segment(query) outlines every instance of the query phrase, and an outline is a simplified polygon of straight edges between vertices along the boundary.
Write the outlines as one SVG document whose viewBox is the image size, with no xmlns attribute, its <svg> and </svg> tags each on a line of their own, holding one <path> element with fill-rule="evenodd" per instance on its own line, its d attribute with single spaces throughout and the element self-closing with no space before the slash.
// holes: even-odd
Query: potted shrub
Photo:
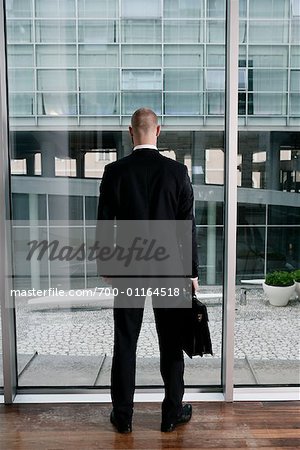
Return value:
<svg viewBox="0 0 300 450">
<path fill-rule="evenodd" d="M 293 273 L 284 271 L 273 271 L 275 272 L 268 273 L 263 283 L 263 288 L 266 295 L 270 303 L 274 306 L 286 306 L 290 298 L 295 291 L 295 285 Z"/>
<path fill-rule="evenodd" d="M 297 270 L 293 272 L 293 276 L 296 286 L 295 285 L 296 292 L 298 296 L 299 300 L 300 298 L 300 269 L 297 269 Z"/>
</svg>

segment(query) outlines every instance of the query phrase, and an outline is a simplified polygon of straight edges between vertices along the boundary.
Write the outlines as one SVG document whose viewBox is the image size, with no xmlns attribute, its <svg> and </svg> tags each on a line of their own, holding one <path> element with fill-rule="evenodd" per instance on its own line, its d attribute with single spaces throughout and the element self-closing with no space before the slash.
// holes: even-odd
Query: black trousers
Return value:
<svg viewBox="0 0 300 450">
<path fill-rule="evenodd" d="M 111 377 L 111 394 L 113 406 L 115 414 L 118 419 L 126 422 L 131 421 L 133 412 L 133 399 L 135 388 L 136 356 L 137 343 L 143 319 L 144 306 L 145 298 L 139 298 L 139 307 L 115 307 L 122 304 L 122 301 L 115 302 L 114 315 L 114 346 Z M 172 422 L 182 411 L 182 400 L 184 392 L 184 362 L 180 339 L 180 321 L 182 316 L 182 312 L 180 308 L 171 308 L 153 307 L 154 312 L 156 328 L 158 335 L 160 354 L 160 370 L 165 389 L 165 396 L 162 405 L 162 421 Z"/>
</svg>

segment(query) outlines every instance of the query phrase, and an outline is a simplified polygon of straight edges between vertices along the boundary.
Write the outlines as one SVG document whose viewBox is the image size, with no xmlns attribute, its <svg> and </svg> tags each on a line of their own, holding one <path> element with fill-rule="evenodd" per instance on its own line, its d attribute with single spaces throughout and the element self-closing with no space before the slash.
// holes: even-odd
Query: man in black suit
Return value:
<svg viewBox="0 0 300 450">
<path fill-rule="evenodd" d="M 190 274 L 194 290 L 198 288 L 197 253 L 193 207 L 193 192 L 186 166 L 160 154 L 156 145 L 160 130 L 156 114 L 151 109 L 141 108 L 133 114 L 129 130 L 134 146 L 131 154 L 115 162 L 106 165 L 101 184 L 98 212 L 98 222 L 115 219 L 124 220 L 149 220 L 192 221 L 192 270 Z M 113 407 L 111 421 L 119 432 L 126 433 L 132 431 L 133 400 L 135 385 L 136 353 L 137 342 L 142 323 L 144 299 L 139 298 L 139 307 L 120 307 L 120 299 L 115 298 L 114 317 L 114 348 L 111 377 L 111 391 Z M 178 308 L 153 307 L 160 348 L 160 368 L 165 388 L 165 395 L 162 405 L 162 414 L 161 431 L 173 431 L 177 425 L 188 422 L 192 414 L 192 408 L 190 404 L 183 405 L 184 383 L 183 377 L 184 367 L 183 353 L 179 336 L 181 312 Z M 138 285 L 135 280 L 131 280 L 134 286 Z M 112 281 L 104 277 L 107 282 Z"/>
</svg>

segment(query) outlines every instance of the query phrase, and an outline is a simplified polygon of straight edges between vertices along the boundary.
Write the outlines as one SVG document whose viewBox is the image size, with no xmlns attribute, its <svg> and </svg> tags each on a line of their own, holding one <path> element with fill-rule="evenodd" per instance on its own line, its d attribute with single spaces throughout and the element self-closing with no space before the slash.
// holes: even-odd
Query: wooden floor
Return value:
<svg viewBox="0 0 300 450">
<path fill-rule="evenodd" d="M 191 422 L 178 428 L 172 433 L 163 433 L 159 432 L 160 422 L 160 404 L 136 404 L 132 431 L 131 435 L 121 435 L 115 432 L 109 421 L 110 405 L 102 405 L 93 403 L 85 404 L 40 404 L 0 405 L 0 450 L 56 450 L 133 449 L 137 450 L 172 449 L 252 449 L 279 448 L 300 449 L 300 402 L 238 402 L 233 404 L 217 403 L 204 403 L 194 402 L 193 407 L 193 416 Z"/>
</svg>

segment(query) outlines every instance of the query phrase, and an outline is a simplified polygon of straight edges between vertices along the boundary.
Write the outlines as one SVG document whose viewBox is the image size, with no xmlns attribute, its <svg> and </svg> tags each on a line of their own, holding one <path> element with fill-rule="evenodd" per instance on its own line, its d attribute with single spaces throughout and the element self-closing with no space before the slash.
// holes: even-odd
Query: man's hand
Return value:
<svg viewBox="0 0 300 450">
<path fill-rule="evenodd" d="M 102 278 L 106 284 L 107 284 L 111 285 L 112 283 L 112 278 L 104 276 Z"/>
<path fill-rule="evenodd" d="M 198 278 L 194 278 L 196 279 L 192 279 L 192 280 L 193 287 L 195 291 L 196 293 L 199 289 L 199 287 Z"/>
</svg>

